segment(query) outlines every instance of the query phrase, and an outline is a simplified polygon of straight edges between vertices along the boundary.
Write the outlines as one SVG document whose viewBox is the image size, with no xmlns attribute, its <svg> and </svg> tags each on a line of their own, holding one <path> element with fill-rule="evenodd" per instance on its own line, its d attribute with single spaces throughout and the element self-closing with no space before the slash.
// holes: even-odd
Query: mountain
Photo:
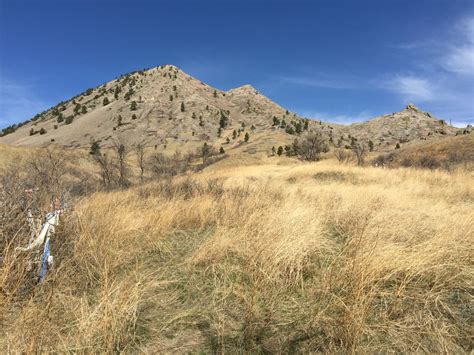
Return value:
<svg viewBox="0 0 474 355">
<path fill-rule="evenodd" d="M 399 112 L 380 116 L 365 122 L 352 124 L 344 128 L 343 132 L 351 135 L 363 140 L 372 140 L 378 148 L 411 142 L 423 141 L 456 134 L 458 129 L 447 124 L 445 120 L 437 118 L 428 112 L 424 112 L 411 103 L 406 108 Z"/>
<path fill-rule="evenodd" d="M 112 145 L 117 139 L 132 145 L 140 143 L 165 151 L 173 152 L 177 150 L 185 151 L 194 149 L 206 142 L 232 150 L 254 153 L 259 151 L 267 152 L 274 146 L 288 144 L 306 129 L 322 130 L 336 146 L 348 146 L 355 140 L 372 140 L 376 149 L 392 149 L 395 144 L 428 139 L 446 135 L 453 135 L 457 129 L 411 105 L 399 113 L 382 116 L 366 122 L 345 126 L 306 119 L 288 111 L 266 97 L 249 84 L 226 92 L 212 87 L 192 77 L 173 65 L 164 65 L 150 69 L 129 73 L 95 88 L 90 89 L 37 115 L 27 122 L 4 129 L 0 142 L 13 145 L 28 146 L 43 146 L 54 144 L 66 147 L 88 147 L 94 140 L 102 146 Z M 250 135 L 249 144 L 242 145 L 246 133 Z"/>
</svg>

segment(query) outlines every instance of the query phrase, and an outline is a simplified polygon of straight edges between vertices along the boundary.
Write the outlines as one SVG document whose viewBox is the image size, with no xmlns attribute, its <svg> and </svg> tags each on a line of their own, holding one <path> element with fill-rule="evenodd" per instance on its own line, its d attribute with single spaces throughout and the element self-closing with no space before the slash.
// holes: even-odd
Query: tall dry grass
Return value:
<svg viewBox="0 0 474 355">
<path fill-rule="evenodd" d="M 4 332 L 0 339 L 3 349 L 20 352 L 58 351 L 195 352 L 231 353 L 236 352 L 384 352 L 389 351 L 472 352 L 472 250 L 474 197 L 473 176 L 461 171 L 450 173 L 402 169 L 386 170 L 341 166 L 329 161 L 312 164 L 292 165 L 263 164 L 246 166 L 238 169 L 225 165 L 189 177 L 154 183 L 120 192 L 97 193 L 81 202 L 63 224 L 53 243 L 59 263 L 44 284 L 36 287 L 33 294 L 21 303 L 10 299 L 3 315 Z"/>
</svg>

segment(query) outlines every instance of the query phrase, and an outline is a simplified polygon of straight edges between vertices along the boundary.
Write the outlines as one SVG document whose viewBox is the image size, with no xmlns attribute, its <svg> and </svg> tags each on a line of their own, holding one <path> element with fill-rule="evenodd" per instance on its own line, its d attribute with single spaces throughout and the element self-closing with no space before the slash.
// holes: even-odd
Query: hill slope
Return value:
<svg viewBox="0 0 474 355">
<path fill-rule="evenodd" d="M 168 65 L 144 71 L 128 74 L 94 89 L 90 89 L 67 102 L 62 103 L 40 115 L 14 132 L 1 138 L 1 142 L 17 145 L 45 145 L 53 143 L 68 147 L 88 146 L 93 140 L 108 144 L 112 139 L 121 138 L 132 144 L 141 143 L 148 145 L 171 146 L 175 149 L 185 149 L 197 142 L 208 141 L 224 143 L 228 137 L 233 141 L 232 136 L 234 129 L 242 139 L 244 136 L 237 130 L 272 131 L 273 117 L 278 115 L 281 119 L 303 121 L 298 117 L 292 115 L 248 85 L 226 92 L 211 87 L 188 75 L 174 66 Z M 219 135 L 219 127 L 223 128 Z"/>
<path fill-rule="evenodd" d="M 132 145 L 140 143 L 165 151 L 188 150 L 193 149 L 205 142 L 224 147 L 228 150 L 240 150 L 246 132 L 250 134 L 252 146 L 248 152 L 269 152 L 272 146 L 288 144 L 305 129 L 322 130 L 335 146 L 345 146 L 356 140 L 372 140 L 377 150 L 392 149 L 395 144 L 428 139 L 454 134 L 457 129 L 411 105 L 401 112 L 382 116 L 366 122 L 345 126 L 304 119 L 278 105 L 263 95 L 249 84 L 226 92 L 209 86 L 172 65 L 165 65 L 146 70 L 129 73 L 93 89 L 88 90 L 36 116 L 30 121 L 4 129 L 0 142 L 13 145 L 40 146 L 54 144 L 66 147 L 86 147 L 96 140 L 103 146 L 112 145 L 114 140 L 120 140 Z"/>
<path fill-rule="evenodd" d="M 362 123 L 353 123 L 342 130 L 360 139 L 372 140 L 377 145 L 382 148 L 385 146 L 407 143 L 413 141 L 423 141 L 439 137 L 453 135 L 459 130 L 447 124 L 444 120 L 436 118 L 428 112 L 424 112 L 412 104 L 409 104 L 405 109 L 397 113 L 387 114 Z"/>
</svg>

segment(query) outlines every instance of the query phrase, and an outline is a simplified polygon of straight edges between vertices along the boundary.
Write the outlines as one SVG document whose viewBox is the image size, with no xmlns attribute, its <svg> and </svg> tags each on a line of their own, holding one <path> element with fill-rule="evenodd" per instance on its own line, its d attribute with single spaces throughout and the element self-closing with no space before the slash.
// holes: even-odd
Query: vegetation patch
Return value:
<svg viewBox="0 0 474 355">
<path fill-rule="evenodd" d="M 339 183 L 349 181 L 354 181 L 356 177 L 354 174 L 342 173 L 344 172 L 336 171 L 323 171 L 317 173 L 313 175 L 313 178 L 320 182 L 333 183 Z"/>
</svg>

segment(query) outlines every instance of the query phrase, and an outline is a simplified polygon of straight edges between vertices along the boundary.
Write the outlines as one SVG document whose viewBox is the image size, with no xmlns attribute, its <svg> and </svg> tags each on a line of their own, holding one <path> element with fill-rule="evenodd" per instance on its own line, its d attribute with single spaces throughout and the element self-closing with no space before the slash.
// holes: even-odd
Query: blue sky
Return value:
<svg viewBox="0 0 474 355">
<path fill-rule="evenodd" d="M 398 111 L 410 102 L 460 126 L 474 123 L 474 1 L 470 0 L 273 0 L 222 0 L 218 1 L 144 0 L 0 0 L 0 128 L 29 118 L 35 114 L 90 87 L 94 87 L 125 72 L 165 64 L 173 64 L 199 79 L 224 90 L 249 83 L 282 106 L 305 116 L 343 123 L 364 120 L 380 114 Z"/>
</svg>

